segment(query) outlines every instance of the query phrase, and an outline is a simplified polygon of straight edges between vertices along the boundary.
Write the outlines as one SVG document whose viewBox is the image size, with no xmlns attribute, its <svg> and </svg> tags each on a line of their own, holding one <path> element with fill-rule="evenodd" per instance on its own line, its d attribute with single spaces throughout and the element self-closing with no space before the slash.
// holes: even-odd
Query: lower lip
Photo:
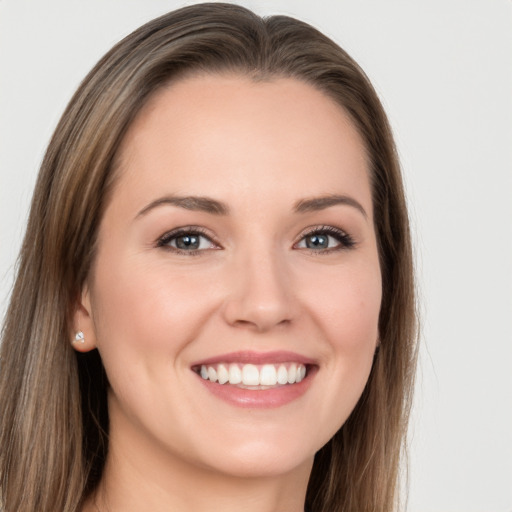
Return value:
<svg viewBox="0 0 512 512">
<path fill-rule="evenodd" d="M 224 401 L 241 408 L 276 408 L 289 403 L 299 398 L 304 395 L 310 386 L 316 372 L 316 367 L 310 367 L 306 376 L 301 382 L 293 384 L 288 384 L 269 389 L 244 389 L 233 385 L 214 383 L 198 375 L 198 377 L 207 390 Z"/>
</svg>

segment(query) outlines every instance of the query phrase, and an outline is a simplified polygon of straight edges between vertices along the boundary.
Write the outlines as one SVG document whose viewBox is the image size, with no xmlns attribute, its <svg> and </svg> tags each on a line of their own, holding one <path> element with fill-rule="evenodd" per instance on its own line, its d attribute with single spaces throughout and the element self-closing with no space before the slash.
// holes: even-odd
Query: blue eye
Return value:
<svg viewBox="0 0 512 512">
<path fill-rule="evenodd" d="M 301 249 L 306 249 L 319 252 L 329 252 L 332 250 L 338 250 L 351 248 L 355 244 L 351 236 L 340 230 L 331 226 L 325 226 L 320 228 L 316 228 L 306 233 L 296 245 L 295 247 Z"/>
<path fill-rule="evenodd" d="M 158 240 L 157 245 L 159 247 L 167 248 L 182 253 L 186 252 L 193 253 L 199 251 L 218 248 L 212 240 L 206 235 L 196 228 L 192 229 L 181 229 L 173 231 L 164 235 Z"/>
<path fill-rule="evenodd" d="M 309 235 L 305 238 L 305 244 L 307 248 L 312 249 L 326 249 L 332 247 L 337 246 L 339 242 L 331 236 L 323 234 L 315 234 Z"/>
</svg>

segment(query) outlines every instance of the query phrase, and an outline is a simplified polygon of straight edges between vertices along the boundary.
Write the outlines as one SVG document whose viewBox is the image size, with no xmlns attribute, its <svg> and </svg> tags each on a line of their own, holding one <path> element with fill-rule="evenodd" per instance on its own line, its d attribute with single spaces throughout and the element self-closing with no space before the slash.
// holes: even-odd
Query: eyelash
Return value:
<svg viewBox="0 0 512 512">
<path fill-rule="evenodd" d="M 203 228 L 196 226 L 187 226 L 170 231 L 161 236 L 157 241 L 156 246 L 182 255 L 191 256 L 200 255 L 205 249 L 197 249 L 185 250 L 167 245 L 173 240 L 185 235 L 201 237 L 206 239 L 217 248 L 221 248 L 210 235 Z"/>
<path fill-rule="evenodd" d="M 198 249 L 184 250 L 177 247 L 173 247 L 168 244 L 174 240 L 185 235 L 201 237 L 206 239 L 217 248 L 221 248 L 219 244 L 202 228 L 197 226 L 187 226 L 170 231 L 161 236 L 156 243 L 156 247 L 171 251 L 178 254 L 189 256 L 201 255 L 206 249 Z M 294 248 L 306 238 L 315 235 L 320 236 L 324 235 L 332 237 L 339 242 L 339 246 L 323 249 L 300 248 L 316 255 L 323 255 L 342 250 L 352 249 L 355 245 L 354 239 L 348 234 L 341 229 L 330 226 L 321 226 L 312 228 L 301 234 L 298 242 L 294 244 Z"/>
<path fill-rule="evenodd" d="M 295 246 L 306 238 L 315 235 L 319 236 L 324 235 L 332 237 L 339 242 L 338 246 L 321 250 L 317 249 L 312 249 L 304 248 L 312 254 L 317 255 L 325 255 L 333 252 L 351 249 L 356 245 L 355 241 L 351 235 L 340 229 L 335 227 L 326 225 L 327 226 L 314 227 L 301 234 L 299 242 L 296 243 Z"/>
</svg>

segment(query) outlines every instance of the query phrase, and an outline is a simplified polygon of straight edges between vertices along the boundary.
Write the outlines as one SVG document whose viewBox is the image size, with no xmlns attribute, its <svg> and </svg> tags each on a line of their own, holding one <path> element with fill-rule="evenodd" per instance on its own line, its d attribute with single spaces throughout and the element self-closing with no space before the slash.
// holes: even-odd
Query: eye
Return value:
<svg viewBox="0 0 512 512">
<path fill-rule="evenodd" d="M 190 228 L 181 228 L 165 234 L 157 241 L 157 246 L 171 250 L 180 253 L 184 253 L 193 254 L 197 252 L 212 249 L 217 249 L 220 247 L 213 242 L 211 238 L 202 231 L 201 228 L 192 227 Z"/>
<path fill-rule="evenodd" d="M 351 236 L 339 229 L 331 226 L 324 226 L 312 229 L 305 233 L 299 241 L 293 248 L 306 249 L 317 252 L 328 252 L 351 248 L 355 245 L 355 243 Z"/>
</svg>

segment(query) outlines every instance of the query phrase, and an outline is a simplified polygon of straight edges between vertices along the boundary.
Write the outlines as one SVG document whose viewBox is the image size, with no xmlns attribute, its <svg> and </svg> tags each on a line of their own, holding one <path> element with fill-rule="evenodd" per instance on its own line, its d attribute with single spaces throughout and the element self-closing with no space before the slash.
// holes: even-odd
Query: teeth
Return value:
<svg viewBox="0 0 512 512">
<path fill-rule="evenodd" d="M 261 369 L 259 377 L 259 384 L 269 386 L 274 386 L 277 382 L 277 374 L 276 370 L 274 366 L 269 364 L 265 364 Z"/>
<path fill-rule="evenodd" d="M 217 375 L 218 381 L 220 384 L 224 384 L 229 381 L 229 374 L 228 370 L 225 365 L 222 365 L 222 364 L 218 366 L 217 371 Z"/>
<path fill-rule="evenodd" d="M 288 382 L 288 372 L 285 366 L 281 365 L 280 365 L 278 370 L 277 373 L 277 382 L 282 385 L 287 384 Z"/>
<path fill-rule="evenodd" d="M 269 387 L 298 383 L 302 381 L 306 375 L 306 366 L 300 363 L 272 364 L 259 365 L 230 363 L 232 364 L 204 365 L 201 366 L 199 372 L 203 379 L 222 384 L 226 384 L 255 387 L 259 389 Z"/>
<path fill-rule="evenodd" d="M 288 369 L 288 383 L 290 384 L 295 383 L 296 379 L 296 372 L 297 368 L 295 364 L 293 363 Z"/>
<path fill-rule="evenodd" d="M 242 373 L 238 365 L 232 363 L 229 367 L 229 383 L 233 385 L 238 384 L 242 382 Z M 201 372 L 203 367 L 205 366 L 201 366 Z"/>
<path fill-rule="evenodd" d="M 217 380 L 217 373 L 214 367 L 208 367 L 207 374 L 208 372 L 208 377 L 211 382 L 216 382 Z"/>
<path fill-rule="evenodd" d="M 305 376 L 306 372 L 305 368 L 303 365 L 299 365 L 297 368 L 296 378 L 296 382 L 298 382 L 302 381 Z"/>
<path fill-rule="evenodd" d="M 251 364 L 245 364 L 242 369 L 242 383 L 245 385 L 259 385 L 259 372 L 257 367 Z"/>
</svg>

